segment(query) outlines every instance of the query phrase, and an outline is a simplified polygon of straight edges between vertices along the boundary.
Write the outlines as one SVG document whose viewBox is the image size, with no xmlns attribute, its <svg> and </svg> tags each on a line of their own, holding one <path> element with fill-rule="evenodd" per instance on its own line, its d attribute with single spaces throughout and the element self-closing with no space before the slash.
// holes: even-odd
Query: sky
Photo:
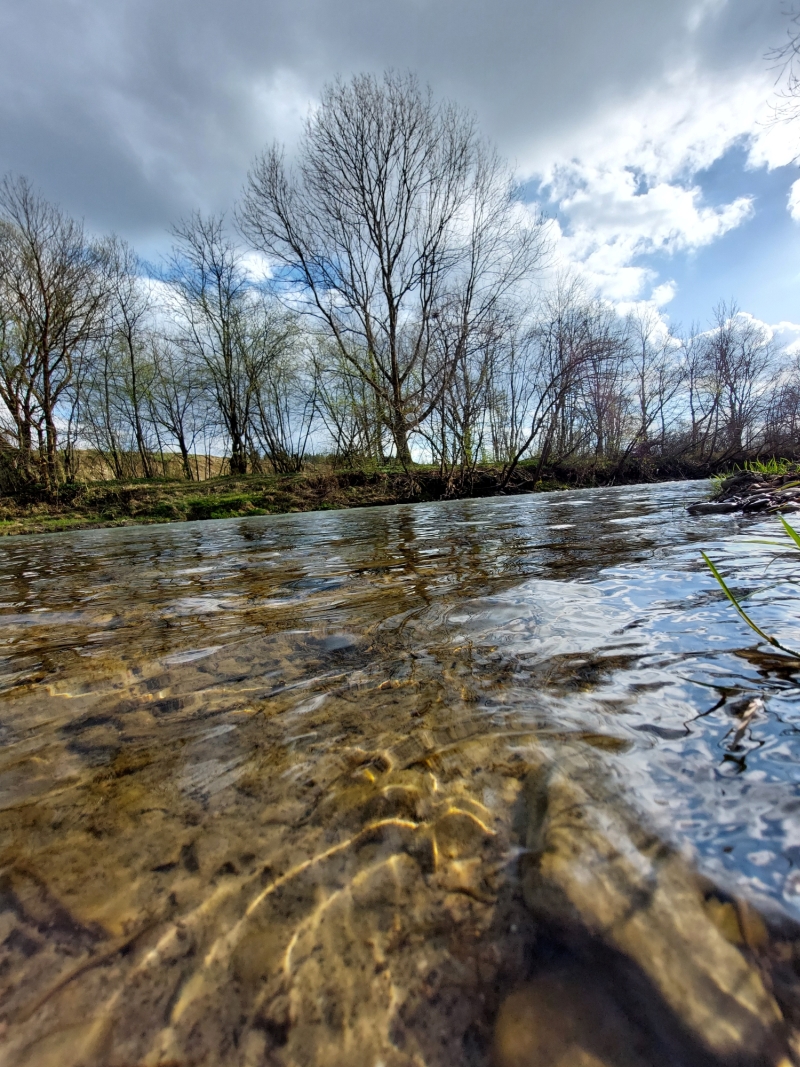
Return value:
<svg viewBox="0 0 800 1067">
<path fill-rule="evenodd" d="M 707 324 L 716 303 L 728 300 L 776 329 L 782 344 L 800 344 L 800 123 L 770 123 L 778 73 L 766 54 L 785 40 L 789 23 L 784 0 L 425 0 L 281 0 L 6 0 L 0 7 L 0 173 L 23 174 L 95 232 L 117 231 L 150 259 L 168 249 L 168 226 L 193 209 L 230 212 L 255 154 L 277 138 L 290 155 L 324 83 L 335 76 L 391 68 L 413 71 L 436 92 L 474 110 L 483 131 L 514 164 L 525 198 L 551 218 L 553 246 L 550 270 L 575 270 L 603 297 L 623 308 L 652 302 L 671 325 Z"/>
</svg>

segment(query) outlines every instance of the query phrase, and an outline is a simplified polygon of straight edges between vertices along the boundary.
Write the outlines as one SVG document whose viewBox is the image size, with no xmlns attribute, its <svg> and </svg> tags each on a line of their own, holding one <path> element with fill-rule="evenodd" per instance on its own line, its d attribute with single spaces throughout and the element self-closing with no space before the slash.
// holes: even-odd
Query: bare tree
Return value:
<svg viewBox="0 0 800 1067">
<path fill-rule="evenodd" d="M 767 59 L 778 73 L 777 81 L 780 86 L 773 108 L 773 118 L 775 122 L 795 122 L 800 116 L 800 13 L 790 8 L 788 12 L 789 24 L 786 31 L 786 38 L 783 44 L 772 49 L 767 54 Z"/>
<path fill-rule="evenodd" d="M 479 462 L 502 464 L 501 486 L 509 484 L 522 460 L 532 460 L 537 478 L 546 464 L 566 462 L 619 471 L 632 455 L 679 459 L 714 466 L 766 450 L 793 456 L 800 417 L 798 369 L 782 365 L 768 329 L 732 304 L 716 307 L 712 325 L 679 341 L 648 308 L 624 317 L 568 276 L 544 295 L 533 292 L 536 266 L 546 251 L 544 225 L 517 202 L 508 170 L 478 136 L 470 117 L 450 104 L 438 104 L 407 75 L 335 83 L 307 125 L 297 168 L 288 171 L 275 148 L 257 161 L 239 217 L 242 230 L 279 265 L 268 285 L 253 278 L 243 250 L 226 230 L 223 218 L 194 215 L 174 229 L 174 254 L 165 272 L 166 296 L 157 303 L 133 251 L 117 238 L 89 241 L 80 225 L 37 195 L 23 178 L 0 183 L 0 482 L 6 488 L 20 472 L 53 488 L 62 477 L 75 479 L 84 450 L 100 452 L 117 478 L 166 472 L 177 453 L 186 479 L 217 473 L 223 443 L 232 473 L 300 471 L 307 451 L 329 444 L 337 460 L 352 464 L 412 461 L 412 449 L 436 462 L 449 494 L 468 492 Z"/>
<path fill-rule="evenodd" d="M 630 391 L 633 399 L 632 432 L 626 454 L 635 450 L 648 453 L 654 449 L 663 450 L 668 435 L 668 422 L 673 413 L 673 402 L 684 382 L 684 367 L 679 357 L 680 344 L 653 307 L 646 306 L 631 313 L 627 320 L 628 360 L 626 372 L 631 384 Z"/>
<path fill-rule="evenodd" d="M 510 350 L 504 389 L 508 401 L 500 407 L 507 428 L 503 484 L 508 484 L 520 460 L 538 450 L 538 471 L 553 457 L 565 458 L 588 447 L 594 431 L 594 453 L 598 444 L 597 412 L 604 397 L 605 366 L 618 352 L 614 315 L 611 309 L 590 298 L 583 285 L 574 277 L 562 277 L 545 299 L 530 329 L 520 334 L 518 341 Z M 603 432 L 607 415 L 604 407 L 600 414 Z"/>
<path fill-rule="evenodd" d="M 406 466 L 412 461 L 408 437 L 424 423 L 446 388 L 449 365 L 443 359 L 435 324 L 442 315 L 464 336 L 534 265 L 544 249 L 540 223 L 519 218 L 509 171 L 477 135 L 473 119 L 451 103 L 436 104 L 411 75 L 388 73 L 380 80 L 366 74 L 325 87 L 320 106 L 308 118 L 295 169 L 287 168 L 277 145 L 265 152 L 253 166 L 239 214 L 240 227 L 254 245 L 281 263 L 286 290 L 306 293 L 308 309 L 325 323 L 343 358 L 370 387 L 387 416 L 397 458 Z"/>
<path fill-rule="evenodd" d="M 109 466 L 115 478 L 120 479 L 136 473 L 130 463 L 132 442 L 129 438 L 130 425 L 124 410 L 127 370 L 125 357 L 115 345 L 112 332 L 93 348 L 89 357 L 80 361 L 74 380 L 78 387 L 77 398 L 80 408 L 80 433 L 85 443 L 98 453 Z"/>
<path fill-rule="evenodd" d="M 262 293 L 253 301 L 249 311 L 245 341 L 245 358 L 252 389 L 252 406 L 249 431 L 276 473 L 292 473 L 301 470 L 316 411 L 316 393 L 313 373 L 309 374 L 306 364 L 306 350 L 295 316 L 282 309 Z"/>
<path fill-rule="evenodd" d="M 447 365 L 446 386 L 427 426 L 421 431 L 446 483 L 447 493 L 462 492 L 472 481 L 477 465 L 494 453 L 495 434 L 492 413 L 497 411 L 498 387 L 502 388 L 502 373 L 519 342 L 519 330 L 510 312 L 504 315 L 498 307 L 495 316 L 483 316 L 483 320 L 468 329 L 452 329 L 445 320 L 439 342 Z"/>
<path fill-rule="evenodd" d="M 350 361 L 344 359 L 337 345 L 318 333 L 311 337 L 312 347 L 311 372 L 314 380 L 315 410 L 330 439 L 335 459 L 351 466 L 366 463 L 383 464 L 385 457 L 385 435 L 389 421 L 386 413 L 381 407 L 379 398 L 366 380 L 354 368 Z"/>
<path fill-rule="evenodd" d="M 625 363 L 628 352 L 628 339 L 626 326 L 610 307 L 596 301 L 584 321 L 586 332 L 582 354 L 582 372 L 578 381 L 577 408 L 579 419 L 592 441 L 592 451 L 596 460 L 617 459 L 624 438 L 630 401 L 630 382 L 625 375 Z"/>
<path fill-rule="evenodd" d="M 769 383 L 765 377 L 775 360 L 775 351 L 771 338 L 763 326 L 749 316 L 741 313 L 735 303 L 723 303 L 714 308 L 714 326 L 704 337 L 702 347 L 705 364 L 706 386 L 713 411 L 713 425 L 710 448 L 711 455 L 720 450 L 733 455 L 741 453 L 753 443 L 759 419 L 765 408 Z"/>
<path fill-rule="evenodd" d="M 154 473 L 151 442 L 147 438 L 146 425 L 148 394 L 154 373 L 153 362 L 148 358 L 152 350 L 148 320 L 151 314 L 152 302 L 143 279 L 141 264 L 129 244 L 113 236 L 105 244 L 109 292 L 111 300 L 108 327 L 110 335 L 108 339 L 124 364 L 123 378 L 124 386 L 120 398 L 132 430 L 144 477 L 151 478 Z"/>
<path fill-rule="evenodd" d="M 682 450 L 697 458 L 704 457 L 719 398 L 718 393 L 714 392 L 709 393 L 705 362 L 704 341 L 699 325 L 693 323 L 688 332 L 679 338 L 684 390 L 684 410 L 679 416 L 687 426 L 684 432 L 685 441 Z"/>
<path fill-rule="evenodd" d="M 12 302 L 7 297 L 0 302 L 0 396 L 6 409 L 10 423 L 9 429 L 18 453 L 20 474 L 24 477 L 34 477 L 34 468 L 39 465 L 34 463 L 34 432 L 40 445 L 43 431 L 42 413 L 36 395 L 36 356 L 33 346 L 33 332 L 26 330 L 26 323 L 17 316 Z M 0 241 L 8 235 L 0 232 Z"/>
<path fill-rule="evenodd" d="M 796 355 L 776 378 L 775 386 L 768 396 L 764 418 L 764 448 L 774 455 L 797 458 L 800 439 L 800 360 Z"/>
<path fill-rule="evenodd" d="M 281 465 L 293 448 L 279 459 L 278 440 L 289 443 L 285 389 L 290 381 L 283 349 L 291 347 L 298 331 L 291 315 L 279 307 L 262 288 L 254 283 L 246 268 L 243 252 L 226 233 L 222 216 L 205 218 L 197 212 L 172 231 L 177 241 L 166 276 L 177 298 L 176 308 L 180 324 L 178 339 L 200 375 L 210 384 L 219 413 L 219 420 L 229 442 L 231 474 L 246 474 L 256 427 L 262 443 L 271 442 L 269 459 Z M 268 426 L 268 410 L 280 422 Z"/>
<path fill-rule="evenodd" d="M 57 452 L 58 435 L 56 410 L 71 380 L 75 356 L 93 338 L 107 307 L 107 289 L 104 282 L 102 249 L 86 239 L 82 225 L 37 194 L 26 178 L 6 178 L 0 184 L 0 304 L 7 331 L 0 377 L 2 397 L 14 421 L 20 450 L 30 457 L 33 449 L 32 434 L 36 432 L 39 463 L 44 481 L 51 489 L 59 479 Z"/>
<path fill-rule="evenodd" d="M 180 348 L 168 338 L 153 336 L 151 340 L 152 351 L 151 361 L 155 371 L 148 398 L 150 418 L 154 426 L 164 431 L 178 449 L 184 475 L 189 481 L 199 476 L 196 461 L 196 443 L 203 429 L 207 428 L 213 417 L 209 412 L 206 382 Z M 195 468 L 191 467 L 193 455 L 195 459 Z"/>
<path fill-rule="evenodd" d="M 180 343 L 210 383 L 230 448 L 230 472 L 240 476 L 247 472 L 247 436 L 252 404 L 252 384 L 245 351 L 246 322 L 250 283 L 241 252 L 226 234 L 222 216 L 203 217 L 198 211 L 173 229 L 176 241 L 166 277 L 177 297 L 175 310 L 180 323 Z"/>
</svg>

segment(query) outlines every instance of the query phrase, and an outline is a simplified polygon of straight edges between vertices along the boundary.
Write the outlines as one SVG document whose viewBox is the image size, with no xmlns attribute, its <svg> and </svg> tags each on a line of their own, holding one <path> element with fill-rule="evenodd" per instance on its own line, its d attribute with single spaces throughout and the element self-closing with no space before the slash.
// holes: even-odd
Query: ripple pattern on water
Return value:
<svg viewBox="0 0 800 1067">
<path fill-rule="evenodd" d="M 677 484 L 20 538 L 0 545 L 0 1013 L 9 1035 L 0 1065 L 207 1062 L 353 1063 L 353 1049 L 377 1062 L 443 1064 L 440 1026 L 457 1032 L 465 1063 L 487 1063 L 502 992 L 526 980 L 537 933 L 516 885 L 521 784 L 532 766 L 589 751 L 615 789 L 732 892 L 800 918 L 800 688 L 795 665 L 762 646 L 730 608 L 699 558 L 701 547 L 720 555 L 767 631 L 797 641 L 796 558 L 748 540 L 772 531 L 770 523 L 734 515 L 687 518 L 683 507 L 699 486 Z"/>
</svg>

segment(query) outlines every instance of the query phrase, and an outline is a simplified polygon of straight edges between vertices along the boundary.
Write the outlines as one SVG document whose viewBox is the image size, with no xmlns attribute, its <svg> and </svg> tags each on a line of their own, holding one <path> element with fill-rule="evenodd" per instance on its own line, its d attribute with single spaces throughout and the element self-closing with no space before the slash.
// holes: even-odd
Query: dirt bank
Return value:
<svg viewBox="0 0 800 1067">
<path fill-rule="evenodd" d="M 736 471 L 720 482 L 718 490 L 713 499 L 690 504 L 687 509 L 690 514 L 708 514 L 741 511 L 747 513 L 763 512 L 768 514 L 800 512 L 800 467 L 793 466 L 782 472 L 772 474 L 750 470 Z"/>
<path fill-rule="evenodd" d="M 198 483 L 177 479 L 88 482 L 61 486 L 54 495 L 33 490 L 0 497 L 0 536 L 86 528 L 239 517 L 462 498 L 571 489 L 607 485 L 704 477 L 709 472 L 689 465 L 628 463 L 622 470 L 616 465 L 555 466 L 542 470 L 533 462 L 519 465 L 511 480 L 504 486 L 501 468 L 483 465 L 463 478 L 446 477 L 439 470 L 417 467 L 409 472 L 389 469 L 366 470 L 311 467 L 303 473 L 281 476 L 216 477 Z"/>
</svg>

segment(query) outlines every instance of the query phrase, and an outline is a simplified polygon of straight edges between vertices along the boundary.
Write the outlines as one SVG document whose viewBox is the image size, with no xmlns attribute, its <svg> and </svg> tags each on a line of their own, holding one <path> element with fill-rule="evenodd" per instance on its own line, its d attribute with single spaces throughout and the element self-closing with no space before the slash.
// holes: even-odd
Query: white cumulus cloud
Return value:
<svg viewBox="0 0 800 1067">
<path fill-rule="evenodd" d="M 800 222 L 800 180 L 796 180 L 792 185 L 788 199 L 788 210 L 793 220 Z"/>
<path fill-rule="evenodd" d="M 603 296 L 617 303 L 646 299 L 661 307 L 675 295 L 674 283 L 665 283 L 641 257 L 693 252 L 712 243 L 753 216 L 754 198 L 742 195 L 722 203 L 707 203 L 701 185 L 701 174 L 735 146 L 745 147 L 750 168 L 782 166 L 794 157 L 794 134 L 789 129 L 768 124 L 771 76 L 763 65 L 746 68 L 736 79 L 683 62 L 640 95 L 608 105 L 604 114 L 591 116 L 583 127 L 567 131 L 562 144 L 548 146 L 549 160 L 528 160 L 531 175 L 539 178 L 539 192 L 559 221 L 556 255 L 560 264 L 575 267 Z M 800 215 L 800 186 L 797 182 L 789 205 Z M 705 17 L 720 7 L 719 3 L 704 4 Z"/>
</svg>

